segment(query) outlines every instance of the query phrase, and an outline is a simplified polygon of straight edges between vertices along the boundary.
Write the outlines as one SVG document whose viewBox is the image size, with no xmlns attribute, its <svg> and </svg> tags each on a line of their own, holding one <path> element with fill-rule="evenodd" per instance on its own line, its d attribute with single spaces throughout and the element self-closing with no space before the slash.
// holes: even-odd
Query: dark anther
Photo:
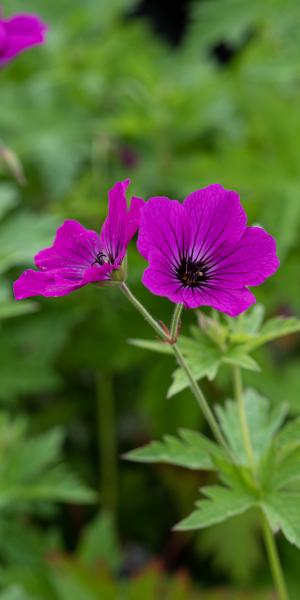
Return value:
<svg viewBox="0 0 300 600">
<path fill-rule="evenodd" d="M 108 258 L 106 254 L 104 252 L 100 251 L 96 256 L 96 258 L 92 264 L 92 266 L 95 264 L 99 264 L 101 267 L 104 263 L 108 262 Z"/>
<path fill-rule="evenodd" d="M 203 262 L 199 261 L 194 261 L 190 259 L 186 259 L 184 258 L 179 266 L 176 271 L 178 277 L 184 287 L 191 287 L 193 288 L 201 286 L 207 279 L 207 268 Z"/>
</svg>

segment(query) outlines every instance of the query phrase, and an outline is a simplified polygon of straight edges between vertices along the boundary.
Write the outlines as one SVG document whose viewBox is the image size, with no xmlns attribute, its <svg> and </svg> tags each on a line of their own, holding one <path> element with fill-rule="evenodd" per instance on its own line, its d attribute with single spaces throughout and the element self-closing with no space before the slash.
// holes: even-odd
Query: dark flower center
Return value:
<svg viewBox="0 0 300 600">
<path fill-rule="evenodd" d="M 195 288 L 200 286 L 207 281 L 207 268 L 204 262 L 200 261 L 194 261 L 189 258 L 182 257 L 181 264 L 177 267 L 176 272 L 177 276 L 181 283 L 184 287 L 188 287 Z"/>
<path fill-rule="evenodd" d="M 110 261 L 109 256 L 108 258 L 107 254 L 102 251 L 99 251 L 95 259 L 92 264 L 92 266 L 95 264 L 100 264 L 98 265 L 102 266 L 106 263 L 109 263 Z"/>
</svg>

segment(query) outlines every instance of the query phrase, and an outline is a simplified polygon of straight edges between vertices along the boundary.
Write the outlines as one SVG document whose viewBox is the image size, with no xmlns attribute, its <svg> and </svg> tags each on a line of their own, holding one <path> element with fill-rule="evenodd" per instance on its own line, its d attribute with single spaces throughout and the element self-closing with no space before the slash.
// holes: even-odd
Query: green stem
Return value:
<svg viewBox="0 0 300 600">
<path fill-rule="evenodd" d="M 170 332 L 170 336 L 172 340 L 175 340 L 178 334 L 178 330 L 180 322 L 180 319 L 183 308 L 183 304 L 177 304 L 175 307 L 171 323 Z"/>
<path fill-rule="evenodd" d="M 289 600 L 288 594 L 280 561 L 274 537 L 271 529 L 263 512 L 261 515 L 261 521 L 264 540 L 268 556 L 270 568 L 278 594 L 279 600 Z M 248 462 L 253 474 L 253 477 L 256 478 L 256 465 L 247 419 L 245 407 L 243 389 L 241 372 L 240 367 L 236 366 L 233 369 L 234 384 L 235 392 L 244 447 L 247 455 Z"/>
<path fill-rule="evenodd" d="M 241 372 L 240 367 L 234 365 L 233 372 L 235 393 L 238 409 L 240 423 L 244 447 L 246 452 L 249 465 L 254 473 L 256 472 L 256 468 L 255 459 L 250 436 L 247 419 L 244 402 L 243 390 Z"/>
<path fill-rule="evenodd" d="M 190 387 L 215 437 L 215 438 L 224 449 L 225 449 L 226 453 L 230 455 L 230 451 L 223 435 L 215 418 L 213 413 L 210 408 L 202 391 L 194 377 L 187 362 L 186 361 L 180 349 L 176 343 L 172 345 L 173 351 L 181 368 L 184 370 L 189 381 Z"/>
<path fill-rule="evenodd" d="M 279 600 L 289 600 L 289 597 L 280 561 L 276 545 L 272 531 L 268 522 L 264 514 L 262 513 L 261 521 L 266 549 L 268 554 L 269 562 L 274 582 L 277 588 Z"/>
<path fill-rule="evenodd" d="M 140 313 L 148 323 L 156 332 L 162 339 L 169 341 L 169 336 L 162 328 L 159 324 L 150 314 L 134 295 L 133 295 L 131 291 L 127 286 L 125 282 L 123 282 L 120 287 L 122 291 L 127 298 Z"/>
<path fill-rule="evenodd" d="M 177 344 L 171 343 L 170 345 L 179 364 L 186 374 L 192 391 L 204 415 L 207 420 L 216 439 L 225 450 L 230 457 L 230 451 L 224 437 L 214 416 L 206 400 L 183 355 Z M 169 343 L 172 341 L 172 336 L 163 330 L 158 323 L 148 312 L 145 308 L 134 296 L 125 283 L 122 283 L 121 288 L 127 298 L 142 315 L 150 325 L 163 339 Z M 177 327 L 182 309 L 182 305 L 177 305 L 172 320 L 171 331 Z"/>
<path fill-rule="evenodd" d="M 115 517 L 117 508 L 117 492 L 118 470 L 118 456 L 116 443 L 115 410 L 112 378 L 110 374 L 101 372 L 97 376 L 97 411 L 98 433 L 99 462 L 100 472 L 100 498 L 101 506 L 110 511 Z"/>
</svg>

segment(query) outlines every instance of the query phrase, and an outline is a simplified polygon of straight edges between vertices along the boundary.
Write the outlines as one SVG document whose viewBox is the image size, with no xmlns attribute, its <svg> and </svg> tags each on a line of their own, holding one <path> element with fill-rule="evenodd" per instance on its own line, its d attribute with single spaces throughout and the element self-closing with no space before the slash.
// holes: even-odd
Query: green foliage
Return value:
<svg viewBox="0 0 300 600">
<path fill-rule="evenodd" d="M 21 323 L 19 319 L 4 325 L 0 333 L 0 375 L 1 381 L 0 398 L 6 402 L 26 393 L 33 393 L 58 388 L 60 384 L 60 375 L 52 366 L 58 353 L 63 347 L 71 328 L 79 319 L 80 313 L 69 312 L 67 315 L 61 312 L 51 312 L 51 316 L 43 313 L 29 317 Z M 16 365 L 18 366 L 18 377 L 15 377 Z"/>
<path fill-rule="evenodd" d="M 121 554 L 112 513 L 103 511 L 86 527 L 80 541 L 80 544 L 78 550 L 78 556 L 84 565 L 91 566 L 97 562 L 100 561 L 106 564 L 110 569 L 115 571 L 120 567 L 121 561 Z"/>
<path fill-rule="evenodd" d="M 178 343 L 191 369 L 193 375 L 196 380 L 200 380 L 206 377 L 210 380 L 214 379 L 222 365 L 237 366 L 252 371 L 260 371 L 259 366 L 249 353 L 271 341 L 300 331 L 300 319 L 293 317 L 279 317 L 270 319 L 263 323 L 264 312 L 261 305 L 257 305 L 236 319 L 225 318 L 222 323 L 214 313 L 212 318 L 200 313 L 198 317 L 199 327 L 191 327 L 191 337 L 180 336 Z M 172 349 L 162 342 L 149 340 L 131 339 L 131 343 L 137 347 L 165 354 L 172 354 Z M 168 398 L 189 387 L 188 378 L 182 369 L 178 368 L 173 375 L 173 382 L 168 392 Z"/>
<path fill-rule="evenodd" d="M 215 445 L 200 434 L 182 430 L 179 438 L 166 436 L 162 442 L 153 442 L 143 448 L 129 452 L 126 457 L 132 460 L 146 462 L 162 462 L 192 469 L 207 470 L 216 470 L 223 485 L 206 486 L 201 489 L 201 494 L 207 497 L 196 502 L 196 509 L 174 528 L 179 531 L 197 530 L 221 523 L 246 512 L 251 508 L 262 509 L 275 533 L 279 528 L 290 542 L 300 547 L 299 492 L 287 491 L 290 484 L 299 480 L 300 452 L 299 419 L 287 424 L 279 431 L 287 413 L 285 405 L 271 409 L 270 402 L 249 388 L 244 394 L 245 411 L 257 469 L 258 479 L 254 481 L 249 471 L 248 460 L 243 441 L 237 404 L 232 401 L 227 401 L 224 408 L 218 407 L 217 413 L 220 424 L 231 450 L 232 464 Z M 228 557 L 229 569 L 236 569 L 235 562 Z"/>
<path fill-rule="evenodd" d="M 173 436 L 165 436 L 162 442 L 154 441 L 144 447 L 128 452 L 124 457 L 130 460 L 153 463 L 165 463 L 192 469 L 214 470 L 215 467 L 210 456 L 221 455 L 222 457 L 222 452 L 217 445 L 206 438 L 202 434 L 188 430 L 181 430 L 179 439 Z"/>
<path fill-rule="evenodd" d="M 90 288 L 63 299 L 12 304 L 11 284 L 23 267 L 33 265 L 33 255 L 52 241 L 57 224 L 65 218 L 79 218 L 84 225 L 98 230 L 106 212 L 106 191 L 114 181 L 129 176 L 133 179 L 132 192 L 144 197 L 163 193 L 182 200 L 192 190 L 216 181 L 238 191 L 252 223 L 260 223 L 276 237 L 281 267 L 277 275 L 254 292 L 266 307 L 266 323 L 260 303 L 238 319 L 224 319 L 204 311 L 198 314 L 198 329 L 192 317 L 185 310 L 180 344 L 195 374 L 214 402 L 231 395 L 229 376 L 233 364 L 246 369 L 245 378 L 259 392 L 251 392 L 253 406 L 246 400 L 258 471 L 264 493 L 264 507 L 274 528 L 282 528 L 289 539 L 298 539 L 294 508 L 291 508 L 291 523 L 282 499 L 299 493 L 299 421 L 291 421 L 278 432 L 276 430 L 284 412 L 275 407 L 286 401 L 294 414 L 299 414 L 299 317 L 278 317 L 281 314 L 299 316 L 299 0 L 245 3 L 243 0 L 211 0 L 191 3 L 183 42 L 174 49 L 156 36 L 145 17 L 131 16 L 137 5 L 134 0 L 27 0 L 26 11 L 38 13 L 50 26 L 47 44 L 25 53 L 1 71 L 0 271 L 8 283 L 6 291 L 1 285 L 0 400 L 14 412 L 20 410 L 27 415 L 30 433 L 24 435 L 27 441 L 48 435 L 54 425 L 65 426 L 72 469 L 99 485 L 94 382 L 102 372 L 112 378 L 120 453 L 166 431 L 173 433 L 182 425 L 192 430 L 129 454 L 141 459 L 196 467 L 172 477 L 162 477 L 159 469 L 151 470 L 151 477 L 123 461 L 119 478 L 119 519 L 117 520 L 125 547 L 138 539 L 144 552 L 158 556 L 169 542 L 166 531 L 171 521 L 178 518 L 178 497 L 188 481 L 192 489 L 218 472 L 223 485 L 220 494 L 239 494 L 241 482 L 227 480 L 221 458 L 195 429 L 203 425 L 189 396 L 188 382 L 177 368 L 169 394 L 171 401 L 163 401 L 170 376 L 172 348 L 153 340 L 144 341 L 150 335 L 147 328 L 116 292 Z M 34 563 L 30 500 L 19 502 L 15 529 L 1 521 L 1 553 L 0 594 L 5 600 L 103 597 L 173 599 L 199 596 L 180 576 L 171 578 L 153 567 L 128 581 L 116 581 L 101 562 L 101 568 L 90 567 L 86 561 L 98 555 L 106 562 L 105 550 L 97 547 L 96 532 L 106 540 L 114 565 L 118 550 L 109 537 L 110 523 L 100 518 L 89 529 L 84 556 L 65 556 L 66 540 L 59 543 L 59 554 L 49 565 L 47 544 L 38 544 L 39 573 L 26 563 L 26 550 Z M 240 581 L 251 571 L 251 523 L 243 546 L 237 525 L 230 538 L 230 550 L 224 548 L 233 519 L 248 519 L 247 512 L 217 526 L 224 527 L 218 566 L 231 579 Z M 169 323 L 171 305 L 150 296 L 139 283 L 145 264 L 132 249 L 129 256 L 129 282 L 157 317 Z M 237 427 L 235 407 L 229 401 L 218 413 L 241 468 L 243 485 L 253 497 Z M 53 515 L 48 520 L 62 538 L 62 529 L 69 546 L 75 547 L 79 529 L 88 519 L 84 512 L 67 514 L 64 523 Z M 43 497 L 57 485 L 59 494 L 67 496 L 68 477 L 51 465 L 42 468 L 54 472 L 43 487 Z M 127 478 L 134 477 L 138 509 L 133 514 L 128 507 L 135 495 L 125 500 Z M 24 0 L 2 0 L 4 15 L 24 11 Z M 207 593 L 201 590 L 201 598 L 247 597 L 233 590 Z M 27 184 L 20 187 L 10 181 L 22 163 Z M 222 64 L 217 58 L 225 42 L 230 59 Z M 208 464 L 214 473 L 199 474 L 196 469 Z M 36 523 L 42 538 L 47 537 L 44 523 Z M 246 570 L 239 580 L 238 557 Z M 134 338 L 137 348 L 126 346 L 125 340 Z M 248 597 L 252 600 L 260 595 L 252 588 Z M 201 532 L 200 545 L 210 531 Z M 293 577 L 299 582 L 297 561 Z M 22 454 L 25 443 L 17 442 Z M 13 440 L 12 426 L 6 426 Z M 11 471 L 11 485 L 17 485 Z"/>
<path fill-rule="evenodd" d="M 28 437 L 26 420 L 19 418 L 13 421 L 3 412 L 0 419 L 0 445 L 2 449 L 0 487 L 0 510 L 7 509 L 12 510 L 13 506 L 25 505 L 29 502 L 54 501 L 85 502 L 94 502 L 96 494 L 83 485 L 79 480 L 61 461 L 61 448 L 64 436 L 61 430 L 55 429 L 30 437 Z"/>
<path fill-rule="evenodd" d="M 233 580 L 239 583 L 243 583 L 253 580 L 254 574 L 258 566 L 262 561 L 262 553 L 258 538 L 258 516 L 255 510 L 251 510 L 210 527 L 206 531 L 201 531 L 197 539 L 198 543 L 197 546 L 201 555 L 209 555 L 216 570 L 228 573 Z"/>
<path fill-rule="evenodd" d="M 181 531 L 200 529 L 222 522 L 233 516 L 238 515 L 246 511 L 250 508 L 256 505 L 256 499 L 246 490 L 241 489 L 237 490 L 226 488 L 220 486 L 202 487 L 202 492 L 208 499 L 201 500 L 196 504 L 197 508 L 194 512 L 179 523 L 174 529 Z"/>
<path fill-rule="evenodd" d="M 300 494 L 295 493 L 291 494 L 287 493 L 281 493 L 277 492 L 268 496 L 261 504 L 266 516 L 267 517 L 274 532 L 278 531 L 279 528 L 291 544 L 295 544 L 300 549 L 300 521 L 299 508 Z"/>
<path fill-rule="evenodd" d="M 14 585 L 8 588 L 0 594 L 0 599 L 3 600 L 38 600 L 38 599 L 28 595 L 25 591 L 24 589 L 17 585 Z"/>
<path fill-rule="evenodd" d="M 284 404 L 271 409 L 270 403 L 266 398 L 262 397 L 253 389 L 249 389 L 244 391 L 244 401 L 251 442 L 257 463 L 268 449 L 277 431 L 283 422 L 287 412 L 287 408 Z M 236 402 L 227 400 L 224 408 L 217 406 L 217 412 L 221 426 L 233 452 L 234 458 L 238 464 L 247 465 L 248 461 L 243 442 L 239 419 L 238 408 Z"/>
</svg>

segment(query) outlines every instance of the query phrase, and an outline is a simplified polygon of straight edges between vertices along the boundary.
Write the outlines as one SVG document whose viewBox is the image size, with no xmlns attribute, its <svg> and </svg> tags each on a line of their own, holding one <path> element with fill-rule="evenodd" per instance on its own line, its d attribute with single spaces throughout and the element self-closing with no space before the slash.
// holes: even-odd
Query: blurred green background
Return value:
<svg viewBox="0 0 300 600">
<path fill-rule="evenodd" d="M 76 218 L 86 226 L 98 230 L 107 210 L 107 191 L 117 179 L 132 178 L 131 193 L 145 197 L 163 194 L 182 200 L 191 190 L 216 182 L 239 192 L 252 224 L 258 222 L 277 238 L 281 270 L 256 293 L 269 314 L 300 314 L 299 256 L 300 252 L 300 5 L 298 0 L 216 0 L 164 3 L 133 0 L 2 0 L 5 17 L 16 12 L 37 12 L 50 27 L 47 44 L 23 54 L 1 71 L 0 150 L 0 267 L 1 271 L 0 338 L 0 600 L 110 600 L 269 599 L 274 597 L 255 517 L 250 513 L 195 535 L 172 533 L 171 527 L 190 511 L 199 487 L 209 476 L 164 466 L 135 465 L 120 458 L 123 453 L 165 433 L 175 433 L 179 427 L 205 428 L 195 403 L 188 390 L 166 400 L 166 393 L 174 366 L 170 357 L 161 358 L 126 343 L 131 337 L 152 337 L 151 332 L 117 290 L 87 287 L 65 298 L 14 303 L 10 284 L 32 260 L 34 253 L 51 243 L 57 225 L 66 218 Z M 257 354 L 263 373 L 248 374 L 248 381 L 275 403 L 287 401 L 292 414 L 300 414 L 299 337 L 290 336 Z M 129 284 L 158 318 L 168 321 L 172 308 L 168 301 L 151 296 L 139 281 L 145 264 L 132 243 L 129 253 Z M 284 567 L 296 600 L 299 596 L 299 552 L 279 538 Z M 224 368 L 214 384 L 203 384 L 210 400 L 221 401 L 231 393 L 228 374 Z M 195 318 L 185 314 L 184 329 Z"/>
</svg>

